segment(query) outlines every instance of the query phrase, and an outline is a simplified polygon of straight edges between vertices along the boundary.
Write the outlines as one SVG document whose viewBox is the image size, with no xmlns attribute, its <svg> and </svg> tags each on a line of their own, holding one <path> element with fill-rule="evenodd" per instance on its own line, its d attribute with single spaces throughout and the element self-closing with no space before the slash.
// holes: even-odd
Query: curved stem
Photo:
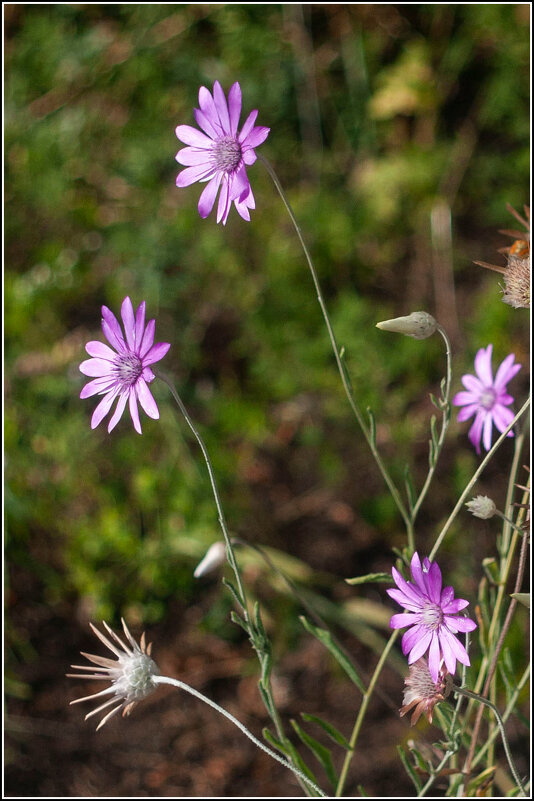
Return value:
<svg viewBox="0 0 534 801">
<path fill-rule="evenodd" d="M 292 209 L 278 178 L 272 166 L 265 157 L 258 153 L 258 159 L 262 162 L 270 176 L 281 198 L 293 224 L 308 264 L 317 295 L 318 300 L 327 329 L 341 379 L 348 401 L 390 492 L 405 523 L 408 533 L 409 539 L 413 541 L 413 530 L 409 515 L 396 486 L 393 481 L 376 448 L 374 440 L 354 397 L 353 393 L 335 336 L 322 292 L 317 273 Z"/>
<path fill-rule="evenodd" d="M 210 699 L 188 685 L 176 679 L 164 676 L 153 676 L 152 679 L 155 684 L 168 684 L 183 690 L 200 700 L 228 719 L 259 748 L 294 773 L 321 797 L 327 797 L 325 793 L 311 780 L 300 770 L 281 757 L 256 738 L 243 724 L 226 710 Z"/>
<path fill-rule="evenodd" d="M 453 692 L 479 702 L 492 710 L 495 716 L 501 735 L 503 745 L 510 769 L 517 785 L 523 797 L 527 797 L 512 757 L 509 747 L 504 727 L 504 724 L 499 712 L 494 704 L 486 698 L 454 685 L 452 689 Z"/>
<path fill-rule="evenodd" d="M 154 370 L 156 376 L 162 380 L 168 387 L 172 395 L 201 449 L 207 468 L 218 515 L 219 522 L 225 540 L 227 556 L 235 576 L 239 593 L 239 599 L 248 623 L 249 620 L 245 592 L 235 557 L 225 518 L 211 461 L 207 449 L 203 440 L 172 382 L 165 374 L 158 370 Z"/>
<path fill-rule="evenodd" d="M 528 408 L 530 404 L 530 395 L 529 397 L 511 422 L 496 441 L 481 463 L 464 490 L 439 535 L 429 555 L 430 562 L 434 559 L 435 555 L 453 522 L 462 507 L 465 500 L 470 493 L 473 487 L 489 462 L 493 457 L 495 453 L 506 438 L 509 432 L 522 416 Z"/>
</svg>

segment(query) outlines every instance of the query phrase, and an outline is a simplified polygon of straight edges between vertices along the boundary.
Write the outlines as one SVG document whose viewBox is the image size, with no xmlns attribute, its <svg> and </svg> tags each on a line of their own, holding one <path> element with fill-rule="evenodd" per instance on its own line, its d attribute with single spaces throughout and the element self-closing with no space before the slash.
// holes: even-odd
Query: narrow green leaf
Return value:
<svg viewBox="0 0 534 801">
<path fill-rule="evenodd" d="M 412 510 L 415 504 L 415 490 L 410 470 L 408 466 L 406 466 L 405 471 L 405 488 L 409 506 L 410 511 Z"/>
<path fill-rule="evenodd" d="M 249 634 L 249 630 L 248 625 L 233 609 L 230 613 L 231 620 L 242 628 L 243 628 L 247 635 Z"/>
<path fill-rule="evenodd" d="M 230 581 L 223 577 L 222 581 L 225 586 L 229 589 L 235 600 L 238 605 L 243 609 L 245 608 L 242 600 L 234 585 Z"/>
<path fill-rule="evenodd" d="M 366 693 L 366 688 L 348 657 L 343 652 L 334 640 L 330 632 L 314 625 L 303 616 L 299 617 L 306 630 L 320 641 L 330 652 L 345 671 L 354 684 L 360 689 L 362 693 Z"/>
<path fill-rule="evenodd" d="M 376 446 L 376 424 L 374 415 L 370 407 L 367 407 L 367 412 L 369 419 L 369 423 L 370 427 L 369 432 L 370 439 L 374 446 Z"/>
<path fill-rule="evenodd" d="M 363 576 L 352 578 L 345 579 L 346 582 L 351 585 L 355 585 L 367 583 L 393 583 L 393 579 L 390 573 L 379 572 L 377 573 L 373 573 L 367 574 Z"/>
<path fill-rule="evenodd" d="M 306 721 L 315 723 L 321 727 L 331 739 L 348 751 L 352 751 L 353 750 L 349 742 L 341 733 L 340 731 L 331 724 L 325 721 L 319 717 L 308 713 L 301 713 L 302 718 Z"/>
<path fill-rule="evenodd" d="M 397 749 L 402 762 L 405 769 L 415 786 L 418 793 L 422 788 L 422 784 L 413 767 L 410 763 L 409 759 L 402 746 L 398 745 Z"/>
<path fill-rule="evenodd" d="M 324 746 L 302 729 L 294 719 L 291 719 L 291 723 L 294 729 L 301 740 L 314 754 L 323 767 L 329 781 L 334 788 L 337 783 L 337 778 L 332 759 L 330 750 Z"/>
<path fill-rule="evenodd" d="M 358 787 L 357 787 L 360 797 L 370 797 L 368 793 L 365 790 L 363 786 L 364 785 L 358 785 Z"/>
<path fill-rule="evenodd" d="M 530 609 L 530 593 L 518 592 L 520 593 L 511 593 L 511 597 L 515 599 L 520 603 L 529 609 Z"/>
</svg>

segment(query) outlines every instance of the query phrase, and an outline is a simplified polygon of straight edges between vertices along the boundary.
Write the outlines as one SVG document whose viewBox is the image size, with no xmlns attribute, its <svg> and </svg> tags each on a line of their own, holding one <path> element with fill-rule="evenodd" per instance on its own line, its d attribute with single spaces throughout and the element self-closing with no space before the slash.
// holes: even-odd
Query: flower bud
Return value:
<svg viewBox="0 0 534 801">
<path fill-rule="evenodd" d="M 494 516 L 497 510 L 495 504 L 492 499 L 487 496 L 480 495 L 465 504 L 466 506 L 473 515 L 481 519 L 488 519 Z"/>
<path fill-rule="evenodd" d="M 424 339 L 429 337 L 437 330 L 437 322 L 431 315 L 423 311 L 412 312 L 409 316 L 400 317 L 377 323 L 376 327 L 383 330 L 399 333 L 418 339 Z"/>
<path fill-rule="evenodd" d="M 194 577 L 198 578 L 214 570 L 225 562 L 226 552 L 225 544 L 219 541 L 212 544 L 201 561 L 194 570 Z"/>
</svg>

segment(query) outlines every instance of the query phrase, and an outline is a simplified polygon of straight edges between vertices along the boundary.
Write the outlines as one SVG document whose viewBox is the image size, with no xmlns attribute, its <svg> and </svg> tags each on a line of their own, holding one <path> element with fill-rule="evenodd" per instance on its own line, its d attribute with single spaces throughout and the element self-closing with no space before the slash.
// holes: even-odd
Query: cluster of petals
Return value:
<svg viewBox="0 0 534 801">
<path fill-rule="evenodd" d="M 522 367 L 516 362 L 514 354 L 509 354 L 500 365 L 494 379 L 492 368 L 492 355 L 493 345 L 489 344 L 486 348 L 482 348 L 477 352 L 474 363 L 476 375 L 466 374 L 461 379 L 465 389 L 454 396 L 453 404 L 462 407 L 458 414 L 458 421 L 461 422 L 475 416 L 474 421 L 469 431 L 469 438 L 479 455 L 481 442 L 487 452 L 491 448 L 493 424 L 501 434 L 513 420 L 514 414 L 509 407 L 515 399 L 506 392 L 508 383 Z M 508 436 L 512 437 L 514 432 L 510 431 Z"/>
<path fill-rule="evenodd" d="M 135 430 L 142 433 L 137 402 L 152 419 L 159 419 L 159 411 L 148 385 L 155 377 L 150 365 L 162 359 L 171 347 L 169 343 L 154 343 L 155 322 L 152 318 L 145 327 L 145 301 L 140 304 L 135 314 L 130 298 L 126 296 L 121 307 L 121 315 L 124 328 L 124 335 L 116 318 L 109 308 L 102 306 L 102 330 L 111 347 L 99 341 L 91 341 L 86 344 L 86 351 L 92 358 L 82 362 L 79 367 L 80 371 L 93 379 L 85 385 L 80 394 L 81 399 L 97 395 L 104 396 L 93 412 L 90 428 L 96 428 L 117 400 L 117 405 L 108 425 L 108 433 L 116 426 L 124 411 L 127 401 Z"/>
<path fill-rule="evenodd" d="M 388 595 L 407 611 L 393 615 L 390 621 L 390 627 L 394 629 L 408 628 L 402 639 L 402 648 L 404 655 L 408 655 L 408 663 L 412 664 L 422 657 L 428 650 L 428 668 L 433 681 L 437 684 L 442 660 L 451 676 L 455 672 L 457 660 L 468 667 L 470 663 L 467 652 L 455 635 L 459 632 L 469 632 L 476 628 L 475 622 L 464 616 L 458 617 L 458 613 L 468 606 L 468 600 L 454 598 L 454 589 L 450 586 L 442 587 L 441 571 L 438 565 L 426 558 L 422 562 L 416 551 L 411 559 L 411 573 L 412 581 L 406 581 L 397 569 L 392 566 L 392 573 L 397 589 L 387 589 Z"/>
<path fill-rule="evenodd" d="M 254 125 L 259 111 L 251 111 L 239 132 L 238 130 L 242 107 L 242 92 L 238 82 L 234 83 L 230 89 L 227 100 L 219 81 L 214 81 L 213 94 L 203 85 L 199 91 L 199 108 L 193 111 L 200 130 L 188 125 L 176 126 L 176 137 L 187 146 L 177 153 L 176 160 L 186 168 L 178 174 L 176 181 L 177 187 L 185 187 L 196 182 L 208 182 L 199 199 L 198 210 L 201 217 L 205 218 L 210 214 L 220 189 L 217 211 L 217 222 L 226 223 L 232 204 L 243 219 L 250 221 L 250 210 L 256 207 L 246 168 L 255 162 L 257 157 L 254 149 L 263 143 L 269 134 L 270 128 Z"/>
</svg>

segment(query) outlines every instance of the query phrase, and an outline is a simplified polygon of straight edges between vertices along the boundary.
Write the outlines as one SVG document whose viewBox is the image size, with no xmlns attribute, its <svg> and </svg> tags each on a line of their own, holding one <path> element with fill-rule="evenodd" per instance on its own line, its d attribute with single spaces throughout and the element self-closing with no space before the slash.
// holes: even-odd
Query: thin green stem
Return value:
<svg viewBox="0 0 534 801">
<path fill-rule="evenodd" d="M 462 695 L 478 702 L 491 709 L 495 716 L 501 735 L 503 745 L 510 769 L 516 783 L 523 797 L 527 797 L 512 757 L 509 747 L 503 721 L 501 716 L 498 710 L 494 704 L 486 698 L 454 685 L 452 691 L 456 694 Z"/>
<path fill-rule="evenodd" d="M 442 424 L 440 434 L 428 473 L 418 498 L 411 512 L 411 521 L 413 525 L 427 492 L 434 475 L 436 469 L 439 456 L 444 443 L 446 434 L 450 421 L 450 391 L 452 379 L 452 354 L 450 341 L 444 329 L 438 324 L 436 329 L 440 334 L 444 340 L 446 348 L 446 364 L 447 362 L 445 390 L 443 394 L 441 402 L 443 411 L 442 416 Z"/>
<path fill-rule="evenodd" d="M 472 488 L 476 483 L 484 470 L 515 424 L 519 421 L 530 405 L 530 395 L 529 397 L 511 422 L 496 441 L 471 478 L 441 531 L 435 543 L 429 556 L 430 561 L 432 561 L 442 542 L 463 505 L 465 500 L 471 492 Z"/>
<path fill-rule="evenodd" d="M 349 741 L 351 750 L 347 752 L 337 784 L 335 793 L 335 797 L 339 797 L 342 795 L 348 772 L 355 751 L 355 747 L 372 694 L 388 655 L 398 635 L 399 631 L 395 630 L 391 635 L 381 655 L 371 679 L 368 687 L 363 697 L 359 712 Z"/>
<path fill-rule="evenodd" d="M 172 381 L 158 369 L 155 373 L 168 387 L 172 395 L 188 425 L 195 437 L 201 449 L 207 468 L 218 515 L 220 526 L 225 540 L 227 556 L 235 576 L 237 584 L 240 602 L 242 606 L 244 614 L 248 624 L 249 618 L 245 592 L 235 557 L 222 506 L 213 468 L 209 454 L 202 438 L 179 395 Z"/>
<path fill-rule="evenodd" d="M 403 502 L 399 492 L 382 460 L 370 431 L 365 422 L 363 415 L 356 402 L 335 336 L 317 274 L 309 252 L 291 206 L 276 174 L 272 166 L 260 153 L 257 158 L 262 162 L 270 176 L 282 200 L 294 227 L 306 258 L 316 291 L 319 304 L 322 312 L 341 379 L 348 401 L 383 477 L 402 517 L 407 529 L 412 551 L 413 551 L 413 529 L 408 512 Z"/>
<path fill-rule="evenodd" d="M 292 765 L 269 748 L 260 741 L 237 719 L 225 709 L 190 686 L 176 679 L 164 676 L 153 676 L 152 679 L 156 684 L 168 684 L 183 690 L 200 700 L 228 719 L 259 748 L 291 771 L 316 792 L 320 797 L 327 797 L 323 791 L 301 771 Z"/>
</svg>

